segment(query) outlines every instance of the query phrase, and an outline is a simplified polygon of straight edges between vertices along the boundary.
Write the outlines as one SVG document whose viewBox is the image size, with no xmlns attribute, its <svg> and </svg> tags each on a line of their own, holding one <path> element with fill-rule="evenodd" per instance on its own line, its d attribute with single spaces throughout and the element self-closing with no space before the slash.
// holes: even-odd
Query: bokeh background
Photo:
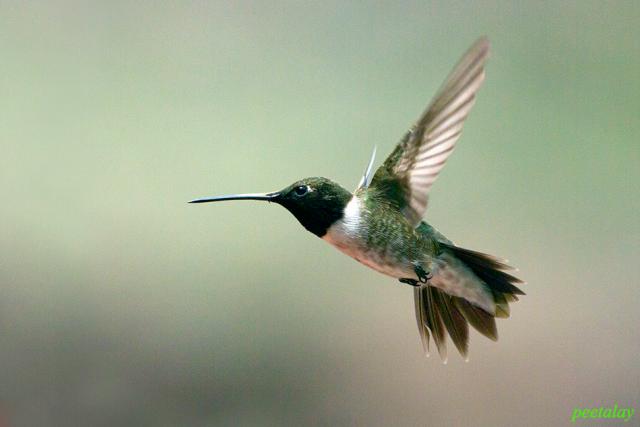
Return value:
<svg viewBox="0 0 640 427">
<path fill-rule="evenodd" d="M 342 2 L 158 2 L 2 1 L 0 5 L 0 424 L 9 426 L 338 425 L 566 425 L 574 407 L 633 406 L 639 411 L 640 181 L 640 2 L 428 2 L 346 4 Z M 305 231 L 283 208 L 247 202 L 211 205 L 186 205 L 191 198 L 227 193 L 277 190 L 303 176 L 328 176 L 352 189 L 358 181 L 374 144 L 379 148 L 378 165 L 423 108 L 461 54 L 482 33 L 493 41 L 486 82 L 457 149 L 433 190 L 427 219 L 458 244 L 509 258 L 526 281 L 527 296 L 513 306 L 511 319 L 499 322 L 500 341 L 494 344 L 474 332 L 468 364 L 452 350 L 448 365 L 423 356 L 415 324 L 411 289 L 361 266 Z"/>
</svg>

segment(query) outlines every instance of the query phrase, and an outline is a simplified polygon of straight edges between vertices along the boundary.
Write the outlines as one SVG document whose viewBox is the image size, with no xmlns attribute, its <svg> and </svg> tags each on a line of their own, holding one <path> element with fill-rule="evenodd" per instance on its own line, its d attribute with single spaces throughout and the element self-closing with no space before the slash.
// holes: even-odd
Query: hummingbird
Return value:
<svg viewBox="0 0 640 427">
<path fill-rule="evenodd" d="M 434 341 L 438 352 L 445 363 L 447 359 L 446 333 L 460 353 L 468 361 L 469 324 L 489 339 L 498 340 L 495 318 L 505 318 L 510 316 L 509 303 L 515 302 L 523 292 L 515 285 L 523 282 L 507 272 L 513 269 L 504 260 L 456 245 L 423 219 L 427 207 L 430 190 L 453 150 L 485 77 L 485 68 L 490 46 L 487 38 L 482 37 L 473 44 L 453 69 L 426 109 L 378 169 L 372 173 L 376 152 L 375 148 L 363 175 L 353 193 L 325 177 L 310 177 L 299 180 L 279 191 L 264 193 L 235 194 L 194 200 L 188 203 L 202 203 L 237 200 L 257 200 L 279 204 L 288 210 L 304 228 L 364 265 L 413 287 L 415 314 L 419 333 L 425 353 L 429 355 L 430 336 Z"/>
</svg>

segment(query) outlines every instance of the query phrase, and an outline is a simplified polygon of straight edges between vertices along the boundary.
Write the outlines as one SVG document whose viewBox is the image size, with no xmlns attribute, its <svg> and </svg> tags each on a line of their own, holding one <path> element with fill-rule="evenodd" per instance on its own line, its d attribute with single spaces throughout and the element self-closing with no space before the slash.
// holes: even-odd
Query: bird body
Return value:
<svg viewBox="0 0 640 427">
<path fill-rule="evenodd" d="M 441 244 L 452 243 L 423 220 L 417 228 L 413 227 L 398 210 L 389 207 L 375 194 L 375 190 L 366 189 L 356 192 L 345 206 L 342 217 L 331 225 L 321 238 L 357 261 L 383 274 L 398 279 L 412 279 L 419 283 L 420 279 L 415 272 L 416 265 L 437 274 L 428 281 L 431 285 L 441 289 L 451 295 L 466 298 L 490 313 L 495 314 L 495 306 L 491 293 L 482 282 L 477 280 L 461 265 L 456 265 L 450 260 L 438 258 L 444 253 Z M 452 271 L 447 273 L 449 277 L 445 280 L 439 275 L 448 269 L 454 268 L 457 278 Z M 464 280 L 465 274 L 469 280 Z"/>
<path fill-rule="evenodd" d="M 421 238 L 416 231 L 397 210 L 388 208 L 384 203 L 380 203 L 368 190 L 356 192 L 345 207 L 343 217 L 334 223 L 322 238 L 341 251 L 367 266 L 386 275 L 396 278 L 407 278 L 415 276 L 414 267 L 417 263 L 422 265 L 425 270 L 429 271 L 435 247 L 430 239 Z"/>
<path fill-rule="evenodd" d="M 489 50 L 488 40 L 481 38 L 466 53 L 451 73 L 428 107 L 381 166 L 372 174 L 375 151 L 358 186 L 353 193 L 327 178 L 313 177 L 300 180 L 277 192 L 233 195 L 195 200 L 191 203 L 200 203 L 227 200 L 263 200 L 280 204 L 292 213 L 306 229 L 361 263 L 381 273 L 413 286 L 416 318 L 421 339 L 427 353 L 430 335 L 434 339 L 439 353 L 446 360 L 446 332 L 462 355 L 468 355 L 468 324 L 490 339 L 497 340 L 495 317 L 509 317 L 509 302 L 515 302 L 523 292 L 514 285 L 522 282 L 505 271 L 511 267 L 492 256 L 458 247 L 422 219 L 427 207 L 428 193 L 460 136 L 463 124 L 475 100 L 476 93 L 484 79 L 484 66 Z"/>
</svg>

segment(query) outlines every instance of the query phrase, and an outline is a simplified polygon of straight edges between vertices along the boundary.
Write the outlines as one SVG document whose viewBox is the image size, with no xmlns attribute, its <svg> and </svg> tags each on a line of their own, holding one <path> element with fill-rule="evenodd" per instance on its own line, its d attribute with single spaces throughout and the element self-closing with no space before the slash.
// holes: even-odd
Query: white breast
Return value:
<svg viewBox="0 0 640 427">
<path fill-rule="evenodd" d="M 369 267 L 384 274 L 397 278 L 402 277 L 407 277 L 407 272 L 405 272 L 401 266 L 390 264 L 385 258 L 384 254 L 367 247 L 365 239 L 367 232 L 366 225 L 363 221 L 361 213 L 362 208 L 360 199 L 354 196 L 346 206 L 344 212 L 343 218 L 332 225 L 327 232 L 322 238 L 342 252 Z"/>
<path fill-rule="evenodd" d="M 361 238 L 362 234 L 365 230 L 361 230 L 361 219 L 360 215 L 361 209 L 361 202 L 355 195 L 349 202 L 344 209 L 343 218 L 334 223 L 327 231 L 327 232 L 322 238 L 329 243 L 351 256 L 355 256 L 346 251 L 354 251 L 358 247 L 363 247 L 364 245 Z"/>
</svg>

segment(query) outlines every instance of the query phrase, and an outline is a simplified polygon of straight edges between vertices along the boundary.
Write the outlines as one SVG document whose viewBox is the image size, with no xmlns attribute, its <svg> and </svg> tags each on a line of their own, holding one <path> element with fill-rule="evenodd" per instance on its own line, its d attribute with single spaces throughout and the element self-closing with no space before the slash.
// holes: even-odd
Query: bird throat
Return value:
<svg viewBox="0 0 640 427">
<path fill-rule="evenodd" d="M 303 227 L 320 238 L 324 237 L 331 226 L 339 221 L 343 218 L 345 212 L 345 208 L 352 197 L 351 193 L 341 189 L 342 191 L 333 192 L 320 200 L 306 202 L 303 204 L 290 204 L 285 202 L 281 204 L 293 214 Z"/>
</svg>

